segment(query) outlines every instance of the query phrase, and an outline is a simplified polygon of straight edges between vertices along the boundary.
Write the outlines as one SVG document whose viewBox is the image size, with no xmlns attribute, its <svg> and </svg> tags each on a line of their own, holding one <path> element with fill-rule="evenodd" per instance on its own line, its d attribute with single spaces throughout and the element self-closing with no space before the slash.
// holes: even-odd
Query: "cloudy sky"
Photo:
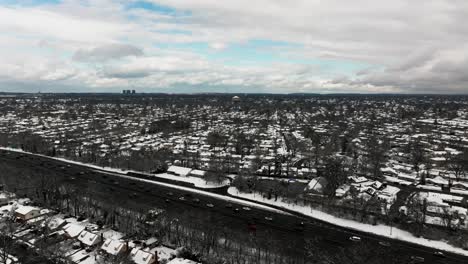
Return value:
<svg viewBox="0 0 468 264">
<path fill-rule="evenodd" d="M 118 92 L 125 88 L 146 92 L 261 92 L 282 93 L 302 92 L 325 93 L 468 93 L 468 1 L 464 0 L 286 0 L 126 0 L 0 0 L 0 91 L 43 92 Z"/>
</svg>

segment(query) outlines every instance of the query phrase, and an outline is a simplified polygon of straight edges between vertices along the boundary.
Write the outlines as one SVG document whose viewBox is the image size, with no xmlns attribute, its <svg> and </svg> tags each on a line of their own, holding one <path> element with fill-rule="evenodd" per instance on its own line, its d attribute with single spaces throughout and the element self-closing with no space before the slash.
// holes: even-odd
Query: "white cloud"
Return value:
<svg viewBox="0 0 468 264">
<path fill-rule="evenodd" d="M 4 7 L 0 4 L 0 55 L 2 62 L 0 75 L 5 79 L 21 81 L 44 81 L 96 87 L 113 87 L 138 86 L 140 89 L 176 85 L 210 86 L 214 87 L 229 86 L 255 87 L 266 90 L 288 92 L 303 91 L 396 92 L 468 92 L 468 81 L 464 74 L 468 69 L 468 28 L 464 26 L 468 19 L 468 2 L 459 0 L 443 0 L 433 1 L 413 0 L 376 1 L 366 0 L 348 1 L 290 0 L 227 1 L 211 0 L 149 0 L 158 4 L 172 7 L 181 12 L 176 14 L 155 13 L 148 10 L 124 8 L 128 1 L 95 0 L 67 1 L 57 4 L 24 7 L 20 5 Z M 260 39 L 297 44 L 283 47 L 277 53 L 282 56 L 282 63 L 271 64 L 259 63 L 253 55 L 249 66 L 232 66 L 221 60 L 210 60 L 205 55 L 182 52 L 170 44 L 177 43 L 201 43 L 220 54 L 228 52 L 230 47 Z M 285 57 L 300 60 L 320 59 L 363 63 L 371 65 L 355 74 L 348 72 L 337 74 L 318 67 L 283 62 Z M 155 44 L 164 44 L 165 48 L 156 48 Z"/>
</svg>

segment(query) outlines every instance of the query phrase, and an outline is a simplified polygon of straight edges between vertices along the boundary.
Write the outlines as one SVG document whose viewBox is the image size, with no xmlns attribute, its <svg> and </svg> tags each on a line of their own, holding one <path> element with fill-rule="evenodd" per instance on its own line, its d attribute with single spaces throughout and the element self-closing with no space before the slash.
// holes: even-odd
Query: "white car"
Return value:
<svg viewBox="0 0 468 264">
<path fill-rule="evenodd" d="M 352 236 L 348 238 L 350 239 L 348 240 L 350 240 L 354 242 L 360 242 L 361 240 L 361 238 L 357 236 Z"/>
<path fill-rule="evenodd" d="M 214 205 L 210 203 L 205 205 L 208 207 L 211 208 L 215 207 L 214 206 Z"/>
</svg>

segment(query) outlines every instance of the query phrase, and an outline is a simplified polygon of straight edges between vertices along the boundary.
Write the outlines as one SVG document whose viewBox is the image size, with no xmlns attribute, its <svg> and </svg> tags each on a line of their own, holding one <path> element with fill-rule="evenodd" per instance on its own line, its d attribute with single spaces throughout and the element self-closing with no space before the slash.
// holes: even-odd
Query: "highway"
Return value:
<svg viewBox="0 0 468 264">
<path fill-rule="evenodd" d="M 209 214 L 213 223 L 200 223 L 200 228 L 208 228 L 208 226 L 217 225 L 242 232 L 246 232 L 248 225 L 255 224 L 258 236 L 268 239 L 287 240 L 298 247 L 306 237 L 319 237 L 330 247 L 345 247 L 364 242 L 371 244 L 378 249 L 382 247 L 389 247 L 403 256 L 408 256 L 408 263 L 415 263 L 410 257 L 424 257 L 424 263 L 468 263 L 468 257 L 443 251 L 445 258 L 432 254 L 438 250 L 402 241 L 390 239 L 329 224 L 307 217 L 280 211 L 274 208 L 256 205 L 245 201 L 220 194 L 172 184 L 165 182 L 159 182 L 119 173 L 104 171 L 86 166 L 69 163 L 46 157 L 4 150 L 0 150 L 0 163 L 5 162 L 23 168 L 39 168 L 56 171 L 63 175 L 65 181 L 81 186 L 85 182 L 100 186 L 100 190 L 126 197 L 136 203 L 149 203 L 152 207 L 156 205 L 169 211 L 196 211 L 200 214 Z M 349 238 L 353 236 L 361 237 L 361 242 L 353 242 Z M 298 254 L 297 251 L 290 254 Z M 293 241 L 298 240 L 296 245 Z"/>
</svg>

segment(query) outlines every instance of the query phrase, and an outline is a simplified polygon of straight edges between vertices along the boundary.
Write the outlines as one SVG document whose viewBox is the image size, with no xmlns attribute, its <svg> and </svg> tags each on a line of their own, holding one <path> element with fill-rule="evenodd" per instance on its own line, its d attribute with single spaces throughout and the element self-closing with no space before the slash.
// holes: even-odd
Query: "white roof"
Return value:
<svg viewBox="0 0 468 264">
<path fill-rule="evenodd" d="M 112 255 L 116 255 L 120 253 L 122 249 L 125 245 L 125 243 L 124 241 L 109 239 L 107 239 L 103 244 L 101 247 L 101 249 Z"/>
<path fill-rule="evenodd" d="M 197 264 L 199 263 L 191 260 L 180 258 L 176 258 L 172 260 L 167 263 L 168 264 Z"/>
<path fill-rule="evenodd" d="M 99 235 L 87 231 L 82 231 L 78 237 L 78 240 L 82 242 L 84 244 L 89 246 L 93 245 L 97 243 L 99 238 Z"/>
<path fill-rule="evenodd" d="M 59 217 L 53 217 L 47 224 L 48 227 L 52 230 L 56 229 L 57 228 L 65 222 L 65 220 Z"/>
<path fill-rule="evenodd" d="M 171 172 L 178 175 L 182 176 L 186 176 L 193 170 L 190 168 L 182 167 L 173 165 L 168 168 L 168 172 Z"/>
<path fill-rule="evenodd" d="M 137 264 L 149 264 L 154 262 L 155 260 L 154 256 L 152 253 L 144 251 L 140 249 L 136 248 L 132 249 L 132 250 L 130 255 L 133 261 Z"/>
<path fill-rule="evenodd" d="M 22 206 L 20 205 L 15 211 L 15 213 L 22 214 L 20 215 L 25 215 L 31 212 L 32 211 L 40 211 L 40 209 L 35 207 L 29 206 Z"/>
<path fill-rule="evenodd" d="M 66 225 L 65 225 L 63 229 L 70 237 L 77 237 L 85 228 L 85 227 L 74 223 L 70 223 Z"/>
</svg>

